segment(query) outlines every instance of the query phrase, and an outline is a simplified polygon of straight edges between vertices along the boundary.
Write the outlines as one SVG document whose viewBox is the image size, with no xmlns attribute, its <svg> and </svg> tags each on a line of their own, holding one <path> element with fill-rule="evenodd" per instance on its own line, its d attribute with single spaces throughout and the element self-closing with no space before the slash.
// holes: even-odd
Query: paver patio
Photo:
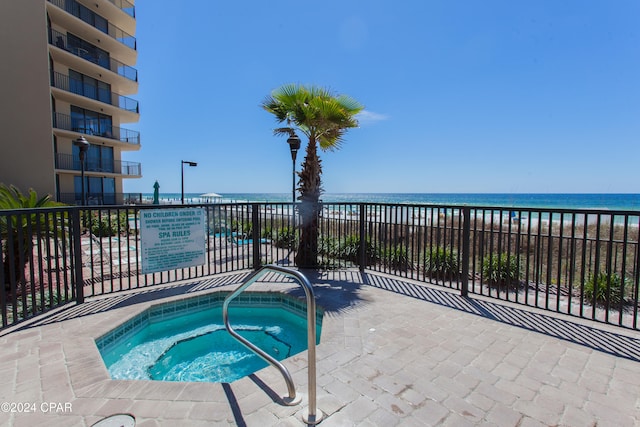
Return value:
<svg viewBox="0 0 640 427">
<path fill-rule="evenodd" d="M 478 297 L 465 298 L 443 289 L 379 274 L 345 270 L 310 275 L 319 305 L 325 308 L 321 342 L 317 349 L 318 408 L 326 414 L 321 426 L 428 426 L 433 425 L 538 426 L 640 426 L 640 333 Z M 291 407 L 282 405 L 279 398 L 287 393 L 281 374 L 271 367 L 229 384 L 159 382 L 110 379 L 93 340 L 130 317 L 160 301 L 213 291 L 234 289 L 247 274 L 230 274 L 91 299 L 81 305 L 72 305 L 0 336 L 0 402 L 14 403 L 13 409 L 26 402 L 33 413 L 8 412 L 3 404 L 0 424 L 14 426 L 89 426 L 112 413 L 134 414 L 138 426 L 208 426 L 213 425 L 282 426 L 304 425 L 301 419 L 306 410 L 307 384 L 306 352 L 285 360 L 304 403 Z M 282 289 L 295 294 L 302 294 L 293 284 L 264 284 L 251 290 Z"/>
</svg>

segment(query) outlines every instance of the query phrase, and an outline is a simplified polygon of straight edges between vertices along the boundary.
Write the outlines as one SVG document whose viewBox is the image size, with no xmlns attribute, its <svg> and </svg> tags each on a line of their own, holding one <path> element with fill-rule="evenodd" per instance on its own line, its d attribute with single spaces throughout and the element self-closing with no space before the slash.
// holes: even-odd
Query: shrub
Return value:
<svg viewBox="0 0 640 427">
<path fill-rule="evenodd" d="M 22 298 L 16 298 L 16 312 L 17 316 L 13 318 L 13 309 L 12 304 L 7 303 L 7 311 L 9 323 L 15 322 L 35 316 L 64 303 L 65 299 L 59 292 L 54 291 L 44 290 L 44 300 L 39 291 L 34 295 L 30 293 L 25 294 Z"/>
<path fill-rule="evenodd" d="M 96 218 L 92 221 L 91 228 L 92 234 L 98 237 L 109 237 L 117 235 L 117 220 L 113 220 L 109 217 L 103 217 L 101 218 Z"/>
<path fill-rule="evenodd" d="M 504 254 L 493 254 L 495 255 L 485 257 L 482 264 L 482 274 L 484 278 L 490 285 L 503 286 L 513 285 L 518 283 L 520 274 L 518 257 L 514 255 Z"/>
<path fill-rule="evenodd" d="M 272 232 L 270 237 L 276 247 L 283 248 L 292 248 L 295 246 L 296 240 L 295 230 L 287 227 L 282 227 Z"/>
<path fill-rule="evenodd" d="M 360 240 L 359 236 L 350 235 L 337 245 L 336 250 L 335 257 L 341 259 L 348 260 L 356 263 L 359 259 L 360 249 Z"/>
<path fill-rule="evenodd" d="M 337 246 L 336 239 L 322 236 L 318 238 L 318 254 L 323 256 L 332 257 L 336 257 L 337 252 Z"/>
<path fill-rule="evenodd" d="M 130 233 L 127 212 L 123 211 L 118 214 L 104 215 L 93 214 L 91 221 L 91 233 L 98 237 L 109 237 L 114 236 L 120 233 Z"/>
<path fill-rule="evenodd" d="M 445 280 L 452 280 L 458 277 L 459 273 L 459 266 L 457 252 L 440 247 L 439 246 L 435 251 L 427 255 L 424 264 L 425 275 L 433 278 Z"/>
<path fill-rule="evenodd" d="M 358 264 L 360 259 L 361 240 L 359 235 L 351 235 L 339 242 L 333 241 L 327 244 L 329 255 L 335 258 L 346 260 Z M 372 244 L 369 238 L 365 238 L 365 262 L 368 266 L 380 260 L 378 254 L 375 248 Z"/>
<path fill-rule="evenodd" d="M 622 280 L 618 274 L 614 273 L 609 276 L 609 274 L 605 272 L 600 272 L 595 279 L 593 275 L 589 276 L 584 287 L 583 300 L 588 303 L 592 303 L 595 295 L 596 304 L 609 305 L 618 305 L 621 301 Z M 607 286 L 609 286 L 609 295 L 607 295 Z"/>
<path fill-rule="evenodd" d="M 386 264 L 390 267 L 395 270 L 402 271 L 407 271 L 410 267 L 410 261 L 408 252 L 406 248 L 402 245 L 395 245 L 386 249 L 384 255 L 384 259 Z"/>
</svg>

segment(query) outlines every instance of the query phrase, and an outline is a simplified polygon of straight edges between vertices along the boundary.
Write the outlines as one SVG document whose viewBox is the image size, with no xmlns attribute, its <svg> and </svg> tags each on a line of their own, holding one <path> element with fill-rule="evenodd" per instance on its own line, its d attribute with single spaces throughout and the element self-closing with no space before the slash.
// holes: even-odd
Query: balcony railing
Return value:
<svg viewBox="0 0 640 427">
<path fill-rule="evenodd" d="M 142 202 L 142 193 L 87 193 L 87 201 L 89 205 L 102 205 L 126 204 L 124 205 L 133 204 L 138 204 Z M 82 205 L 82 197 L 80 193 L 60 193 L 57 201 L 61 203 L 78 206 Z"/>
<path fill-rule="evenodd" d="M 135 18 L 135 6 L 126 0 L 109 0 L 110 2 L 133 18 Z"/>
<path fill-rule="evenodd" d="M 94 16 L 97 14 L 74 0 L 47 0 L 51 3 L 64 10 L 68 13 L 78 18 L 104 33 L 107 34 L 124 45 L 136 51 L 136 41 L 135 37 L 127 33 L 118 27 L 109 22 L 104 18 L 100 17 L 106 22 L 106 28 L 95 24 Z"/>
<path fill-rule="evenodd" d="M 142 199 L 142 193 L 101 193 L 89 192 L 87 195 L 87 204 L 92 206 L 101 205 L 112 205 L 133 204 L 140 203 Z M 80 192 L 75 193 L 59 193 L 57 201 L 63 204 L 81 206 L 82 204 L 82 196 Z"/>
<path fill-rule="evenodd" d="M 49 43 L 59 48 L 67 51 L 77 56 L 111 71 L 134 82 L 138 82 L 137 70 L 114 59 L 107 55 L 106 56 L 97 49 L 86 49 L 70 45 L 66 35 L 53 29 L 49 29 Z"/>
<path fill-rule="evenodd" d="M 115 160 L 95 159 L 87 158 L 85 161 L 85 171 L 92 172 L 98 172 L 111 173 L 129 176 L 141 176 L 141 163 Z M 70 154 L 56 153 L 55 160 L 55 165 L 56 169 L 65 170 L 81 171 L 81 163 L 78 156 L 74 156 Z"/>
<path fill-rule="evenodd" d="M 60 113 L 53 113 L 53 127 L 59 129 L 67 130 L 84 134 L 98 136 L 111 139 L 129 144 L 140 145 L 140 136 L 139 132 L 122 128 L 102 124 L 99 120 L 79 120 L 73 119 L 68 115 Z"/>
<path fill-rule="evenodd" d="M 82 81 L 54 71 L 51 83 L 53 87 L 60 89 L 102 102 L 106 103 L 127 111 L 139 114 L 139 106 L 138 101 L 112 92 L 102 91 L 98 88 L 92 87 L 88 90 Z"/>
<path fill-rule="evenodd" d="M 478 295 L 640 331 L 640 211 L 589 210 L 355 203 L 324 203 L 318 219 L 317 263 L 326 268 L 354 267 L 442 287 L 466 296 Z M 69 290 L 68 300 L 100 295 L 211 275 L 251 269 L 276 260 L 279 265 L 294 265 L 301 221 L 291 203 L 220 203 L 189 206 L 201 209 L 206 222 L 206 238 L 201 241 L 206 254 L 202 265 L 169 270 L 164 274 L 142 273 L 143 256 L 140 238 L 141 216 L 155 206 L 93 206 L 80 209 L 60 208 L 0 212 L 0 219 L 5 224 L 20 224 L 20 233 L 36 233 L 32 239 L 13 239 L 20 244 L 35 242 L 35 246 L 16 252 L 32 259 L 33 265 L 49 265 L 43 269 L 32 268 L 27 275 L 9 262 L 10 293 L 0 286 L 0 306 L 4 328 L 62 303 L 58 301 L 19 312 L 16 308 L 21 297 L 27 298 L 43 288 L 42 283 L 57 284 L 45 272 L 54 267 L 73 276 L 58 280 L 57 285 L 76 283 L 77 287 Z M 121 203 L 113 194 L 96 194 L 89 192 L 89 205 Z M 79 243 L 82 228 L 109 231 L 91 238 L 89 251 Z M 58 195 L 63 202 L 80 204 L 81 194 Z M 78 267 L 73 269 L 47 263 L 64 262 L 65 258 Z M 184 206 L 161 205 L 162 209 L 184 210 Z M 56 218 L 60 220 L 59 227 L 46 226 Z M 398 291 L 393 281 L 388 281 L 388 289 Z M 63 248 L 67 253 L 53 253 L 54 248 Z M 65 244 L 71 238 L 77 239 L 77 245 Z"/>
</svg>

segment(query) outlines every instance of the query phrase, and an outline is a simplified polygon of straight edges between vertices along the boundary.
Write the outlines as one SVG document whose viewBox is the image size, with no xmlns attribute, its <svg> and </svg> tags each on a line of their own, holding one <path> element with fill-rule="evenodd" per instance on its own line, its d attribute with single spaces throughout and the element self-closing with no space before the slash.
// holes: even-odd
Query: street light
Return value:
<svg viewBox="0 0 640 427">
<path fill-rule="evenodd" d="M 295 164 L 297 153 L 300 147 L 301 143 L 300 139 L 292 129 L 290 129 L 290 135 L 287 141 L 288 145 L 289 143 L 292 160 L 293 169 L 292 176 L 292 222 L 294 233 L 296 229 L 296 221 L 295 200 L 296 202 L 295 193 Z"/>
<path fill-rule="evenodd" d="M 287 140 L 287 142 L 290 146 L 290 150 L 292 159 L 293 169 L 293 175 L 292 196 L 292 201 L 295 205 L 295 164 L 297 153 L 301 145 L 301 140 L 292 129 L 290 132 L 290 136 Z"/>
<path fill-rule="evenodd" d="M 82 136 L 72 141 L 74 142 L 72 143 L 79 148 L 79 156 L 81 164 L 81 182 L 82 202 L 82 206 L 86 205 L 85 180 L 85 155 L 89 148 L 89 142 Z"/>
<path fill-rule="evenodd" d="M 186 161 L 182 160 L 181 163 L 181 173 L 182 171 L 181 180 L 181 184 L 182 182 L 181 189 L 181 201 L 183 205 L 184 203 L 184 165 L 186 164 L 191 167 L 193 167 L 197 166 L 197 162 Z"/>
</svg>

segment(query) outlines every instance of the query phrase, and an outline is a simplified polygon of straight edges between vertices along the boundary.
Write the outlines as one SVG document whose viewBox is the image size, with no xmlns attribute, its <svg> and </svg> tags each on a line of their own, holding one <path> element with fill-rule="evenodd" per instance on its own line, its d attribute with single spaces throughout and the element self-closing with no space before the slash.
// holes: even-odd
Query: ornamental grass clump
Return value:
<svg viewBox="0 0 640 427">
<path fill-rule="evenodd" d="M 457 252 L 442 247 L 438 247 L 431 253 L 427 254 L 424 264 L 424 271 L 426 276 L 436 279 L 447 280 L 455 280 L 459 275 L 459 266 Z"/>
<path fill-rule="evenodd" d="M 276 247 L 283 248 L 291 249 L 295 246 L 296 242 L 296 237 L 295 230 L 291 228 L 287 227 L 282 227 L 277 229 L 272 232 L 270 237 Z"/>
<path fill-rule="evenodd" d="M 614 273 L 610 275 L 605 272 L 601 272 L 595 277 L 590 274 L 584 286 L 583 299 L 586 303 L 592 304 L 595 296 L 595 303 L 605 306 L 619 305 L 622 300 L 621 295 L 623 282 L 618 274 Z"/>
<path fill-rule="evenodd" d="M 410 257 L 408 251 L 403 245 L 398 244 L 390 247 L 385 250 L 383 255 L 385 263 L 392 269 L 398 271 L 406 271 L 410 269 L 411 265 Z"/>
<path fill-rule="evenodd" d="M 509 286 L 519 284 L 520 270 L 519 260 L 517 256 L 502 253 L 504 254 L 495 254 L 486 256 L 483 261 L 482 266 L 482 274 L 485 281 L 491 285 L 496 286 Z"/>
</svg>

